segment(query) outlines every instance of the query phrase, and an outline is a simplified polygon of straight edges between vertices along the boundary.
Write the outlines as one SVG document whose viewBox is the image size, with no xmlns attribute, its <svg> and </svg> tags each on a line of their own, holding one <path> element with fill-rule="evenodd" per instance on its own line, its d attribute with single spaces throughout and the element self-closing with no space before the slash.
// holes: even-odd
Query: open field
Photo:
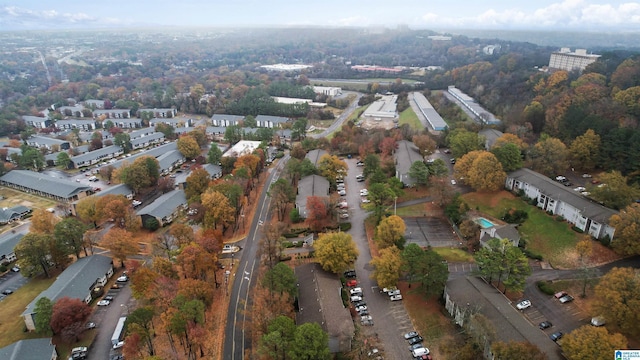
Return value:
<svg viewBox="0 0 640 360">
<path fill-rule="evenodd" d="M 0 207 L 11 207 L 19 205 L 23 205 L 33 209 L 36 209 L 53 207 L 57 204 L 54 200 L 48 199 L 25 193 L 12 189 L 4 187 L 0 187 L 0 194 L 3 198 L 0 202 Z"/>
<path fill-rule="evenodd" d="M 25 327 L 24 321 L 21 315 L 25 310 L 26 306 L 38 295 L 52 284 L 55 279 L 55 274 L 50 278 L 34 278 L 3 300 L 0 307 L 0 341 L 0 347 L 4 347 L 14 342 L 24 339 L 30 339 L 42 337 L 44 335 L 33 333 L 28 333 L 23 331 Z"/>
<path fill-rule="evenodd" d="M 399 125 L 408 124 L 412 129 L 420 131 L 420 130 L 425 129 L 424 128 L 418 117 L 415 113 L 411 107 L 409 107 L 400 114 L 399 121 Z"/>
<path fill-rule="evenodd" d="M 455 248 L 434 247 L 432 250 L 442 256 L 446 261 L 451 262 L 475 262 L 473 256 L 464 250 Z"/>
</svg>

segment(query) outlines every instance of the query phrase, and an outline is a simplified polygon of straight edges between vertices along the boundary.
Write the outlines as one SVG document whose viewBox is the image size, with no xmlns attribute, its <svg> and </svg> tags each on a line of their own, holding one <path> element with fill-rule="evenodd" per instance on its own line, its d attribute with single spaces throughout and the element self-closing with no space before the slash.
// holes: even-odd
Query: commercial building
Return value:
<svg viewBox="0 0 640 360">
<path fill-rule="evenodd" d="M 555 70 L 578 71 L 582 72 L 587 66 L 597 61 L 602 55 L 588 54 L 586 49 L 576 49 L 575 52 L 571 52 L 570 48 L 561 48 L 561 50 L 551 54 L 549 64 L 549 68 Z"/>
<path fill-rule="evenodd" d="M 423 94 L 419 92 L 413 92 L 413 100 L 416 105 L 420 110 L 422 114 L 426 119 L 429 125 L 433 130 L 438 131 L 444 131 L 448 126 L 446 122 L 442 118 L 433 107 Z"/>
</svg>

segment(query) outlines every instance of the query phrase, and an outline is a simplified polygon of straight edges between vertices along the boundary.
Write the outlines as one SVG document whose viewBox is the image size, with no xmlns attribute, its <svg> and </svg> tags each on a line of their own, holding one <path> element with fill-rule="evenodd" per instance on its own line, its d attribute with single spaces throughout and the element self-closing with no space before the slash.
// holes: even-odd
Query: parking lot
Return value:
<svg viewBox="0 0 640 360">
<path fill-rule="evenodd" d="M 404 217 L 403 219 L 406 225 L 406 229 L 405 236 L 407 244 L 414 243 L 422 247 L 456 247 L 460 246 L 460 240 L 453 230 L 451 226 L 445 219 L 434 217 Z"/>
</svg>

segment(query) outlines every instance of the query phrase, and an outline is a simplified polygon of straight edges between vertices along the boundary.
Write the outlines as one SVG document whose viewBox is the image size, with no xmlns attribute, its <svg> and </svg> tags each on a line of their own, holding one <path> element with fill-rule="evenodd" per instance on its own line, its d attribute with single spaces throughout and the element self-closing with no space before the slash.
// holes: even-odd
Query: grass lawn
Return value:
<svg viewBox="0 0 640 360">
<path fill-rule="evenodd" d="M 399 125 L 407 124 L 413 129 L 417 130 L 421 130 L 424 128 L 421 123 L 418 117 L 415 113 L 411 107 L 409 107 L 400 114 L 399 121 Z"/>
<path fill-rule="evenodd" d="M 527 203 L 521 199 L 506 191 L 502 191 L 498 193 L 485 194 L 477 193 L 469 193 L 461 196 L 471 209 L 476 209 L 480 212 L 498 219 L 509 209 L 525 210 L 528 214 L 528 218 L 519 228 L 520 235 L 526 242 L 526 248 L 531 252 L 542 255 L 545 261 L 549 262 L 554 266 L 571 268 L 576 266 L 577 255 L 575 251 L 575 246 L 581 235 L 572 230 L 567 222 L 557 220 L 540 209 Z"/>
<path fill-rule="evenodd" d="M 421 216 L 424 214 L 425 210 L 425 204 L 415 204 L 417 205 L 413 205 L 404 207 L 398 207 L 396 210 L 396 214 L 401 217 L 412 217 Z"/>
<path fill-rule="evenodd" d="M 54 281 L 55 277 L 50 278 L 34 278 L 12 294 L 8 296 L 1 302 L 0 315 L 0 347 L 4 347 L 19 340 L 26 339 L 30 339 L 43 337 L 43 335 L 32 333 L 28 333 L 23 331 L 25 327 L 24 321 L 21 315 L 24 311 L 26 307 L 34 298 L 51 285 Z"/>
<path fill-rule="evenodd" d="M 0 200 L 0 207 L 11 207 L 19 205 L 23 205 L 33 209 L 42 209 L 51 207 L 55 207 L 57 203 L 51 199 L 47 199 L 8 188 L 4 187 L 0 189 L 0 196 L 2 196 L 2 200 Z"/>
<path fill-rule="evenodd" d="M 437 253 L 449 262 L 473 262 L 475 261 L 472 255 L 465 251 L 461 249 L 443 248 L 432 248 L 433 251 Z"/>
</svg>

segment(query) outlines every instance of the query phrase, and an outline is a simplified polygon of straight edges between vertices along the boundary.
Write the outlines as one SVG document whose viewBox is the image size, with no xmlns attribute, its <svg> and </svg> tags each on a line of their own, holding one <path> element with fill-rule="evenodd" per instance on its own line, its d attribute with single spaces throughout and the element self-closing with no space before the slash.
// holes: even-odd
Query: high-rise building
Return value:
<svg viewBox="0 0 640 360">
<path fill-rule="evenodd" d="M 571 52 L 570 48 L 561 48 L 561 51 L 553 52 L 550 57 L 549 69 L 560 70 L 575 71 L 573 70 L 583 71 L 586 67 L 588 65 L 595 62 L 602 55 L 588 54 L 587 53 L 586 49 L 576 49 L 575 52 Z"/>
</svg>

